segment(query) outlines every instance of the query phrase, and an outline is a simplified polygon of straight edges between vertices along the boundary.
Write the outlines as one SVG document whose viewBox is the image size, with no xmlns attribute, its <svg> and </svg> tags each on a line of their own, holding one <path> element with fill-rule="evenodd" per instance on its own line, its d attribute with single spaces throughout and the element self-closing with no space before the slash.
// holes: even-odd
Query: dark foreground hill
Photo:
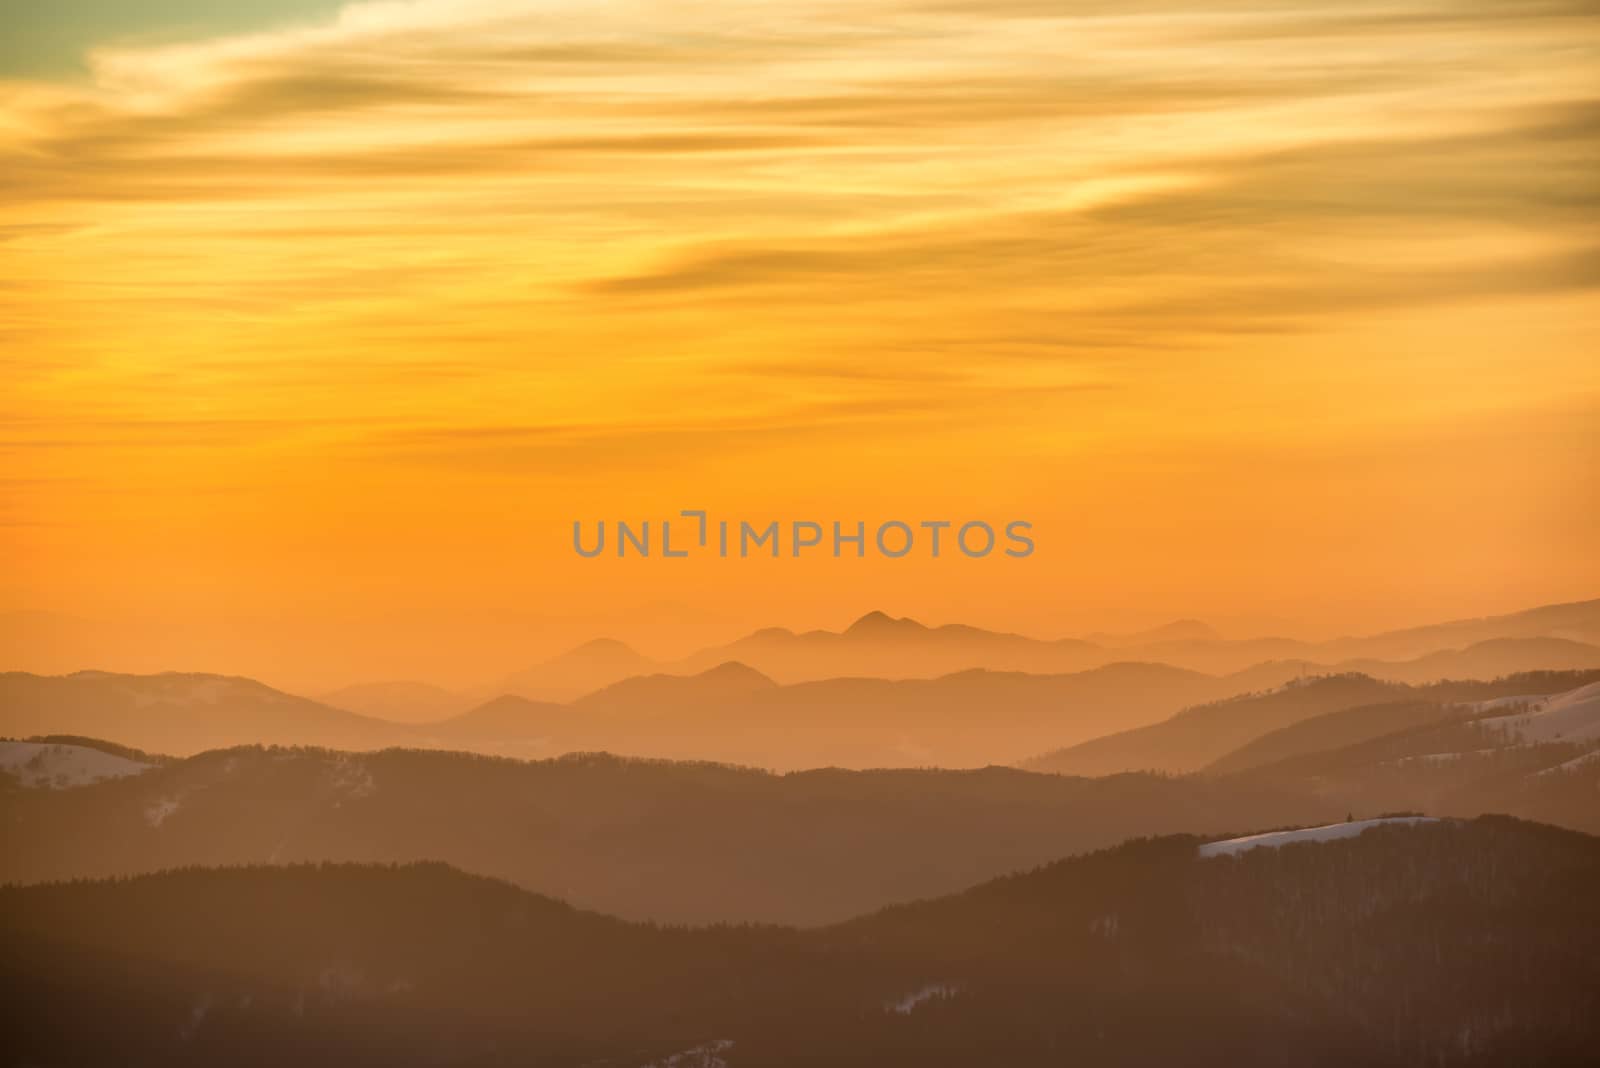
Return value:
<svg viewBox="0 0 1600 1068">
<path fill-rule="evenodd" d="M 1374 828 L 1355 838 L 1201 858 L 1194 837 L 1144 840 L 989 883 L 960 895 L 887 910 L 835 927 L 803 932 L 779 928 L 666 929 L 623 923 L 438 865 L 181 871 L 121 881 L 0 889 L 0 989 L 11 1020 L 0 1036 L 7 1064 L 647 1065 L 1166 1065 L 1506 1065 L 1584 1063 L 1600 1045 L 1600 840 L 1503 819 Z"/>
</svg>

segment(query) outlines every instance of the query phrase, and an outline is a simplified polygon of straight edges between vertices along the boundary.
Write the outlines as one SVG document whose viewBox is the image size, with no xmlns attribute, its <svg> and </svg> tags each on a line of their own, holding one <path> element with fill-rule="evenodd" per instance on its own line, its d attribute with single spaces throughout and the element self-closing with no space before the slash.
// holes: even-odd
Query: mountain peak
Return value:
<svg viewBox="0 0 1600 1068">
<path fill-rule="evenodd" d="M 1222 640 L 1222 635 L 1210 625 L 1197 619 L 1185 618 L 1146 630 L 1121 633 L 1100 631 L 1087 635 L 1085 640 L 1099 644 L 1115 647 L 1139 646 L 1166 643 L 1197 642 L 1214 642 Z"/>
<path fill-rule="evenodd" d="M 589 640 L 567 651 L 563 656 L 619 655 L 634 656 L 640 656 L 635 649 L 620 640 L 602 637 Z"/>
<path fill-rule="evenodd" d="M 727 661 L 698 674 L 694 678 L 716 683 L 722 686 L 733 686 L 743 688 L 762 688 L 775 687 L 777 683 L 761 672 L 739 661 Z"/>
<path fill-rule="evenodd" d="M 1186 618 L 1177 620 L 1154 629 L 1148 633 L 1151 640 L 1214 641 L 1222 639 L 1220 633 L 1208 623 L 1197 619 Z"/>
<path fill-rule="evenodd" d="M 850 625 L 844 633 L 852 635 L 905 633 L 926 630 L 923 625 L 908 617 L 894 618 L 884 612 L 875 610 L 867 613 Z"/>
</svg>

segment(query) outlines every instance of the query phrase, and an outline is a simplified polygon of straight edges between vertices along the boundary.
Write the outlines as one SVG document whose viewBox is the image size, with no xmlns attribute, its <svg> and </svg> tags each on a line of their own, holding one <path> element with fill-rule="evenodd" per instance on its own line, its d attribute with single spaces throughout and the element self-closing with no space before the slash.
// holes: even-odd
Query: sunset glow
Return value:
<svg viewBox="0 0 1600 1068">
<path fill-rule="evenodd" d="M 1163 3 L 1049 5 L 1021 0 L 769 3 L 419 1 L 254 6 L 227 25 L 97 23 L 79 15 L 81 60 L 0 67 L 0 548 L 0 609 L 70 615 L 168 640 L 105 645 L 106 668 L 203 667 L 327 685 L 400 672 L 456 682 L 606 633 L 672 652 L 761 625 L 836 626 L 871 608 L 1053 635 L 1202 614 L 1248 636 L 1307 622 L 1360 630 L 1577 597 L 1600 584 L 1600 237 L 1596 225 L 1600 25 L 1590 4 Z M 1031 520 L 1039 549 L 1029 558 L 579 560 L 570 549 L 572 522 L 641 520 L 697 507 L 754 520 Z"/>
</svg>

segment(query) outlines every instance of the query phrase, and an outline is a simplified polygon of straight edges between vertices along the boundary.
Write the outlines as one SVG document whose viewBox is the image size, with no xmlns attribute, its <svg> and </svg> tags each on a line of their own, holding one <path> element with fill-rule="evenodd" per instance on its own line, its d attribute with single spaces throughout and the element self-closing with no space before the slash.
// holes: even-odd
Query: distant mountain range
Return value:
<svg viewBox="0 0 1600 1068">
<path fill-rule="evenodd" d="M 565 705 L 505 695 L 455 717 L 432 723 L 398 723 L 360 715 L 274 690 L 252 680 L 203 675 L 124 676 L 90 671 L 64 677 L 0 675 L 0 733 L 20 738 L 57 733 L 111 738 L 146 750 L 180 754 L 240 744 L 316 745 L 355 750 L 403 746 L 460 749 L 530 758 L 594 749 L 673 759 L 705 759 L 772 768 L 941 766 L 968 767 L 1014 762 L 1055 745 L 1081 741 L 1161 719 L 1184 707 L 1299 678 L 1297 665 L 1269 664 L 1223 679 L 1160 664 L 1118 663 L 1074 674 L 1044 675 L 970 670 L 934 679 L 841 678 L 783 686 L 745 665 L 730 662 L 689 677 L 661 674 L 629 678 Z"/>
<path fill-rule="evenodd" d="M 1331 652 L 1425 649 L 1411 660 L 1269 658 L 1226 672 L 1196 670 L 1182 661 L 1226 662 L 1287 649 L 1282 641 L 1222 642 L 1194 621 L 1131 636 L 1049 642 L 961 626 L 934 627 L 873 612 L 841 633 L 768 630 L 653 672 L 649 661 L 617 642 L 594 641 L 513 681 L 528 692 L 555 694 L 607 679 L 579 696 L 559 700 L 509 693 L 474 701 L 418 682 L 351 686 L 328 696 L 344 706 L 288 694 L 248 679 L 199 674 L 138 676 L 86 671 L 63 677 L 0 674 L 0 732 L 9 735 L 79 734 L 179 755 L 240 744 L 307 744 L 354 750 L 402 746 L 449 748 L 532 758 L 592 749 L 675 759 L 705 759 L 783 769 L 814 767 L 980 766 L 1039 758 L 1036 768 L 1082 774 L 1145 769 L 1193 771 L 1251 738 L 1258 706 L 1263 731 L 1336 709 L 1306 702 L 1307 694 L 1276 695 L 1199 717 L 1163 722 L 1182 710 L 1273 690 L 1305 677 L 1363 675 L 1370 702 L 1403 699 L 1405 686 L 1432 685 L 1442 678 L 1490 680 L 1538 670 L 1600 670 L 1600 649 L 1566 635 L 1586 635 L 1600 613 L 1598 601 L 1297 648 Z M 1431 642 L 1477 639 L 1459 648 L 1428 648 Z M 1240 717 L 1230 733 L 1217 727 L 1223 714 Z M 1096 665 L 1044 672 L 1050 664 Z"/>
<path fill-rule="evenodd" d="M 1600 667 L 1600 600 L 1542 607 L 1504 616 L 1460 621 L 1316 643 L 1283 638 L 1224 639 L 1203 622 L 1188 620 L 1132 635 L 1095 634 L 1086 639 L 1044 640 L 957 624 L 932 627 L 881 612 L 870 612 L 841 632 L 765 628 L 729 644 L 708 648 L 678 661 L 654 661 L 618 641 L 597 640 L 508 678 L 498 690 L 542 700 L 568 700 L 631 676 L 650 673 L 695 674 L 729 661 L 743 663 L 784 684 L 841 677 L 928 678 L 968 669 L 1048 674 L 1075 673 L 1118 661 L 1154 662 L 1215 675 L 1233 674 L 1265 661 L 1295 661 L 1316 672 L 1359 671 L 1399 681 L 1424 682 L 1453 677 L 1488 678 L 1517 671 Z"/>
<path fill-rule="evenodd" d="M 10 1010 L 4 1045 L 16 1064 L 264 1064 L 746 1066 L 911 1064 L 947 1068 L 986 1064 L 1462 1065 L 1585 1063 L 1600 1046 L 1600 839 L 1495 817 L 1469 822 L 1397 822 L 1289 836 L 1288 844 L 1213 851 L 1191 836 L 1146 839 L 818 930 L 727 926 L 692 929 L 629 924 L 436 864 L 182 870 L 135 879 L 0 889 L 0 989 Z"/>
<path fill-rule="evenodd" d="M 428 724 L 400 724 L 359 715 L 276 691 L 250 680 L 200 675 L 122 676 L 95 672 L 55 678 L 16 674 L 0 676 L 0 733 L 15 736 L 74 734 L 110 737 L 139 748 L 182 754 L 241 743 L 305 744 L 370 750 L 397 745 L 467 749 L 518 756 L 552 756 L 571 751 L 603 749 L 637 755 L 722 761 L 780 768 L 830 766 L 977 766 L 1014 761 L 1060 741 L 1087 738 L 1134 723 L 1149 722 L 1188 704 L 1234 692 L 1243 683 L 1160 665 L 1116 664 L 1073 675 L 1049 676 L 973 671 L 930 680 L 837 679 L 782 687 L 747 666 L 729 663 L 692 676 L 651 675 L 625 680 L 566 705 L 504 696 L 454 718 Z M 1286 666 L 1270 675 L 1279 682 L 1295 672 Z"/>
<path fill-rule="evenodd" d="M 1228 639 L 1204 621 L 1189 619 L 1134 633 L 1094 632 L 1082 637 L 1045 639 L 957 624 L 935 626 L 871 611 L 841 631 L 795 631 L 773 626 L 678 659 L 654 659 L 616 640 L 600 638 L 501 678 L 451 691 L 420 681 L 369 679 L 314 694 L 325 703 L 361 714 L 405 722 L 446 718 L 505 693 L 556 703 L 569 701 L 629 677 L 652 674 L 693 675 L 731 661 L 743 663 L 782 684 L 841 677 L 928 678 L 970 669 L 1047 674 L 1074 673 L 1122 660 L 1161 663 L 1215 675 L 1233 674 L 1269 660 L 1303 663 L 1308 673 L 1355 670 L 1398 681 L 1425 682 L 1445 677 L 1485 677 L 1540 668 L 1600 667 L 1600 599 L 1539 607 L 1515 613 L 1321 641 L 1268 636 Z M 137 660 L 178 668 L 167 651 L 187 649 L 190 660 L 212 646 L 202 626 L 134 633 L 107 624 L 39 612 L 0 613 L 0 647 L 8 651 L 4 667 L 48 674 L 107 667 L 107 649 L 143 649 Z M 1449 651 L 1463 656 L 1423 659 Z"/>
<path fill-rule="evenodd" d="M 559 701 L 570 700 L 633 676 L 664 672 L 664 665 L 645 656 L 620 641 L 609 639 L 596 639 L 578 646 L 563 654 L 509 677 L 497 689 L 502 692 L 540 700 Z"/>
<path fill-rule="evenodd" d="M 784 770 L 814 767 L 970 767 L 1026 761 L 1038 770 L 1095 775 L 1127 770 L 1194 771 L 1260 733 L 1351 704 L 1401 700 L 1419 690 L 1440 701 L 1447 692 L 1492 697 L 1532 685 L 1564 687 L 1582 673 L 1504 676 L 1502 684 L 1432 684 L 1419 688 L 1360 675 L 1303 676 L 1299 665 L 1275 662 L 1222 678 L 1157 664 L 1119 663 L 1064 676 L 970 670 L 934 679 L 843 678 L 782 686 L 746 665 L 729 663 L 693 676 L 636 676 L 566 704 L 504 696 L 437 722 L 399 723 L 357 714 L 272 689 L 252 680 L 203 675 L 122 676 L 95 672 L 55 678 L 16 674 L 0 675 L 0 735 L 24 738 L 48 734 L 105 737 L 152 752 L 187 753 L 245 744 L 316 745 L 357 751 L 409 745 L 532 758 L 598 750 L 670 759 L 700 759 Z M 1301 689 L 1301 682 L 1339 680 Z"/>
</svg>

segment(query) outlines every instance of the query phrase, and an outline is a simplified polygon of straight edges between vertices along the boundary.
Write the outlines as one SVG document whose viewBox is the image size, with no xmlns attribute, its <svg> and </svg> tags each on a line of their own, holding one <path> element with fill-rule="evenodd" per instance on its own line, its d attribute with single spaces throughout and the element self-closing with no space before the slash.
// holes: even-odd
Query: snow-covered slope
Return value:
<svg viewBox="0 0 1600 1068">
<path fill-rule="evenodd" d="M 84 746 L 74 745 L 8 741 L 0 743 L 0 772 L 15 776 L 22 787 L 70 788 L 142 773 L 153 766 Z"/>
<path fill-rule="evenodd" d="M 1389 824 L 1413 825 L 1419 823 L 1439 822 L 1433 817 L 1386 817 L 1333 824 L 1305 829 L 1266 833 L 1204 844 L 1198 850 L 1200 857 L 1232 856 L 1260 847 L 1276 848 L 1294 842 L 1325 842 L 1358 836 L 1373 827 Z"/>
<path fill-rule="evenodd" d="M 1600 682 L 1542 699 L 1530 699 L 1526 710 L 1506 715 L 1489 717 L 1478 721 L 1483 725 L 1498 728 L 1516 740 L 1527 743 L 1570 742 L 1584 742 L 1600 740 Z"/>
</svg>

